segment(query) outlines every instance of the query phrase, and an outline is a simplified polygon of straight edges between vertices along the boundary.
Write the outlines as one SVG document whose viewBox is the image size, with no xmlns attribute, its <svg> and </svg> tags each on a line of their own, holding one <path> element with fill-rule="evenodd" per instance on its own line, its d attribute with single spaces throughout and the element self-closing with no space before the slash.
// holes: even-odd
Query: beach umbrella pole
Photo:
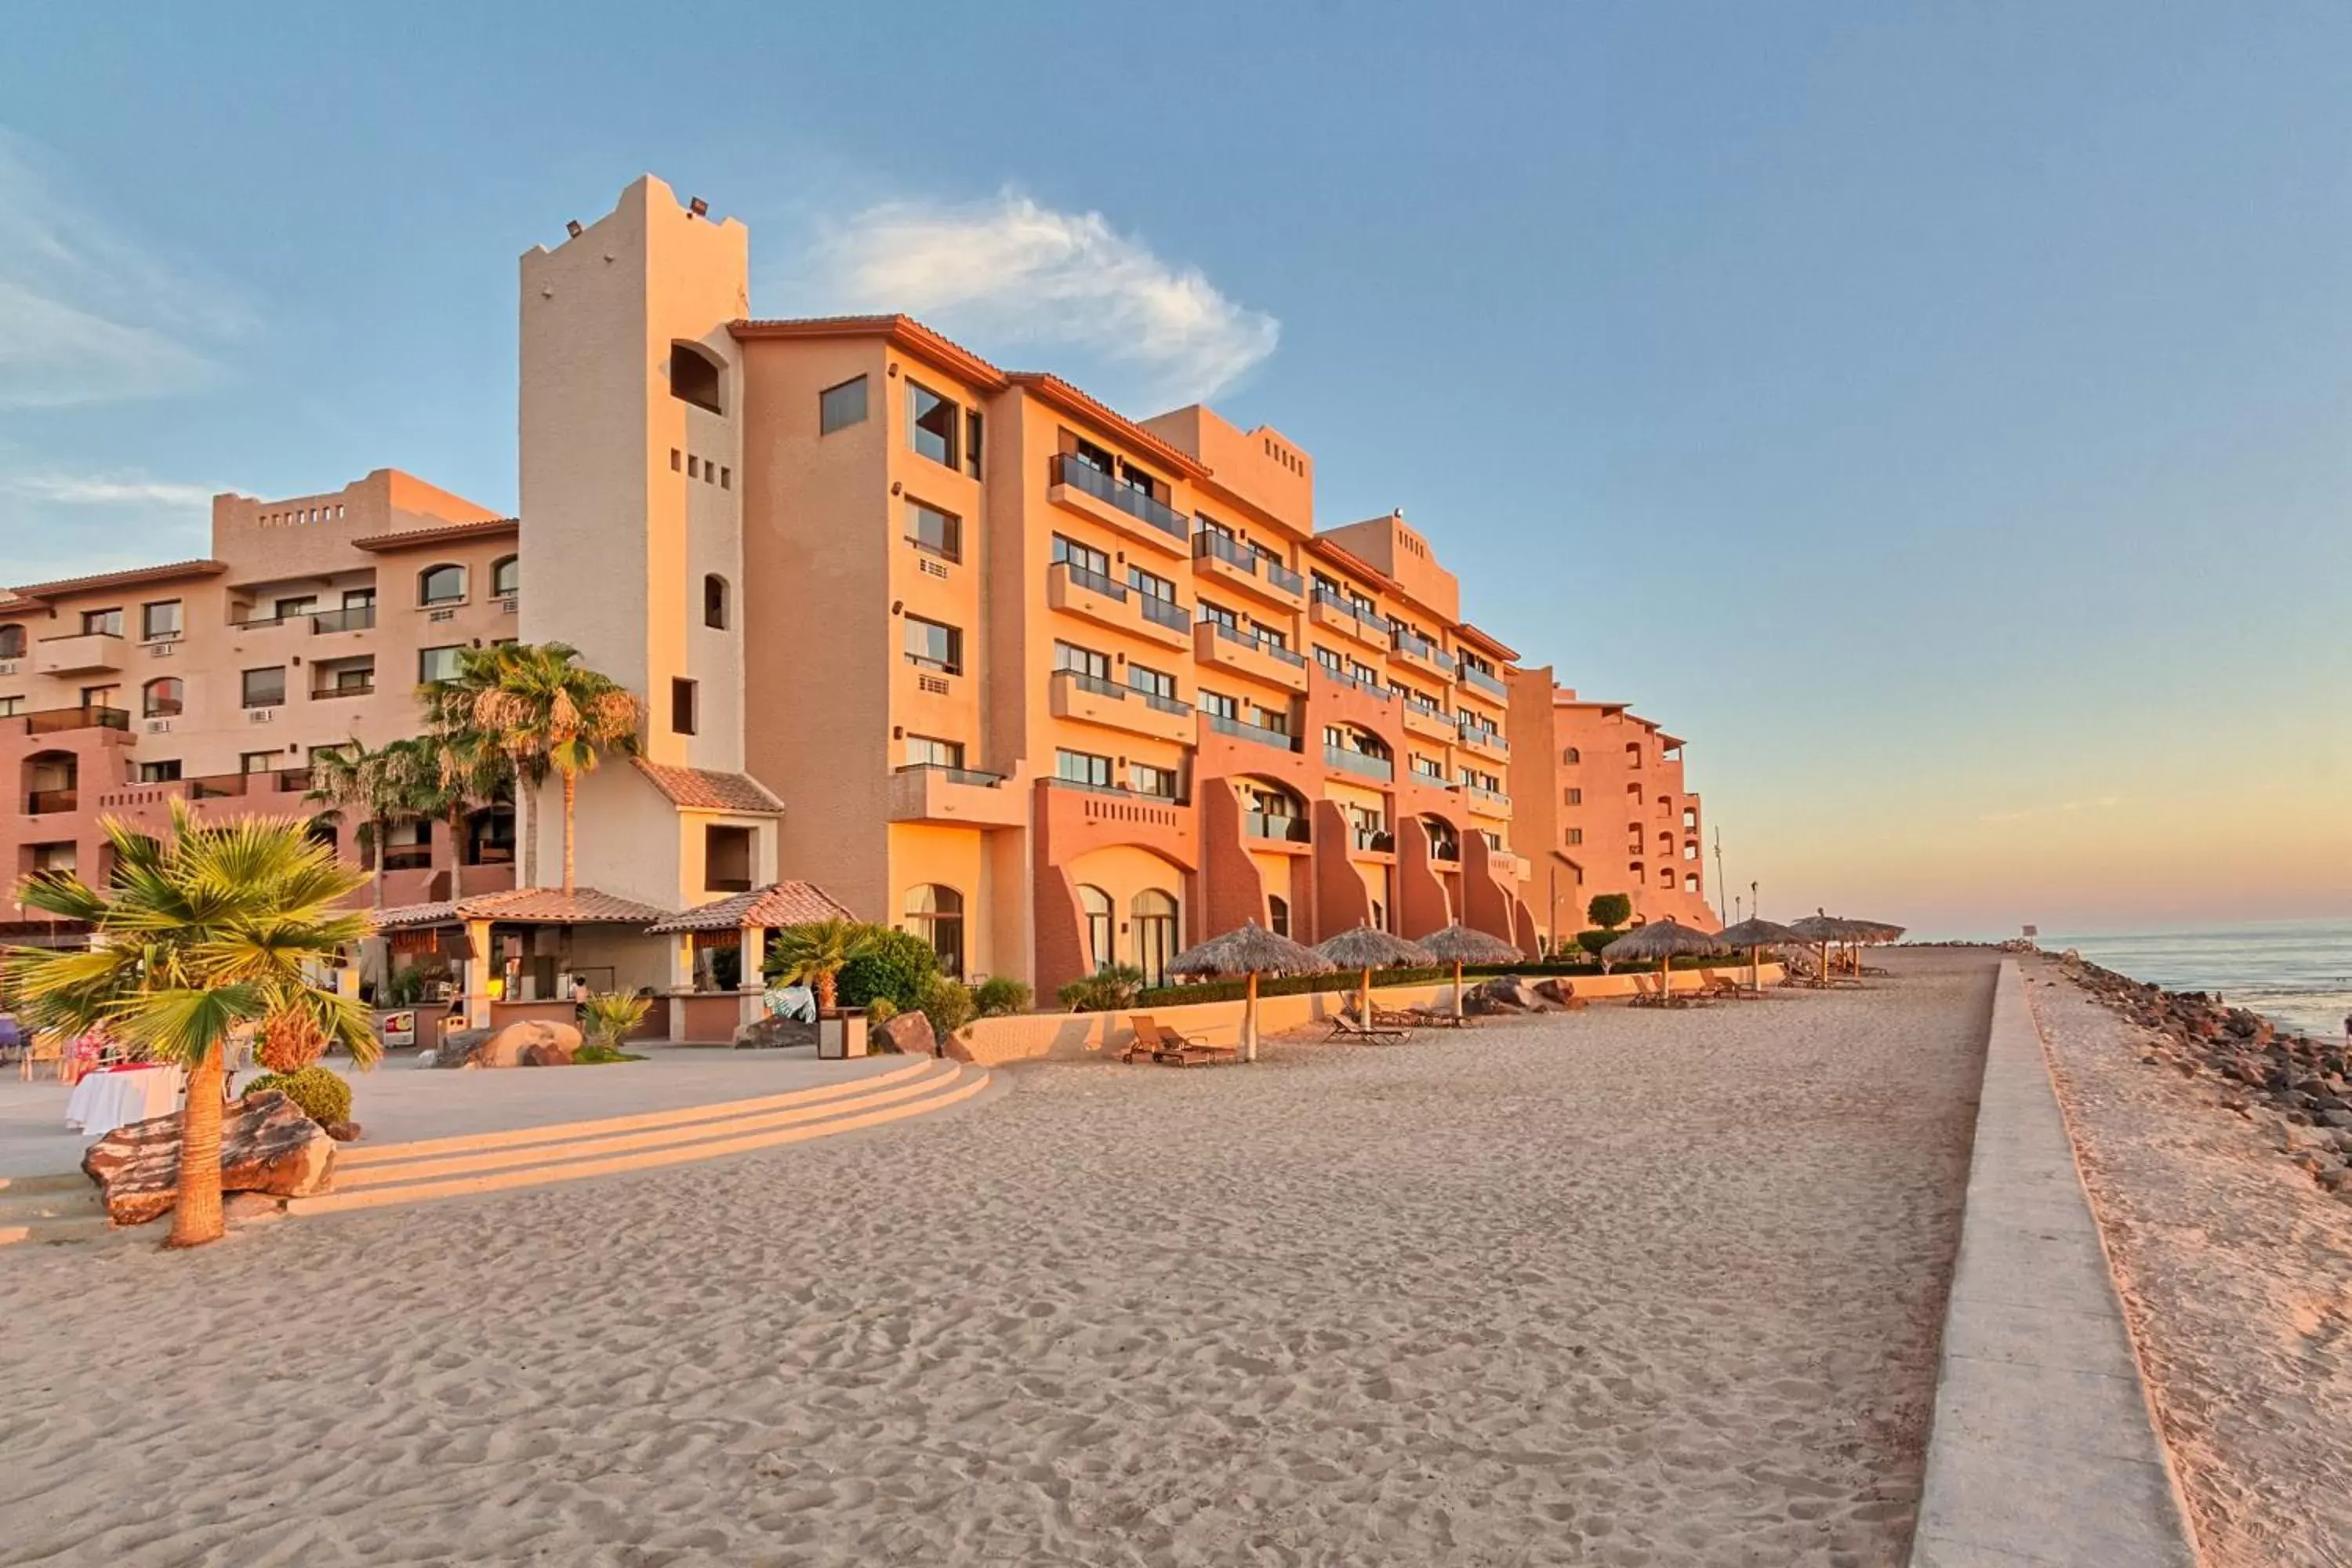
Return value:
<svg viewBox="0 0 2352 1568">
<path fill-rule="evenodd" d="M 1457 1019 L 1465 1016 L 1464 983 L 1463 978 L 1464 965 L 1458 959 L 1454 965 L 1454 1014 Z"/>
<path fill-rule="evenodd" d="M 1244 1061 L 1254 1063 L 1257 1060 L 1258 1030 L 1257 1026 L 1257 1005 L 1258 975 L 1256 971 L 1251 970 L 1246 976 L 1245 1008 L 1244 1026 Z"/>
</svg>

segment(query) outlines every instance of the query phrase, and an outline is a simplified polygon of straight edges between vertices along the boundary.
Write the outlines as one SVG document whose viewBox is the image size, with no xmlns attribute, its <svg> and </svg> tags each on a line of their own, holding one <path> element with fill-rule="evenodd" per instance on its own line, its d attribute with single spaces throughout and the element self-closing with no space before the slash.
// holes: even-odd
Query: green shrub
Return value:
<svg viewBox="0 0 2352 1568">
<path fill-rule="evenodd" d="M 642 1024 L 651 1006 L 651 999 L 633 993 L 592 993 L 584 1001 L 585 1033 L 589 1040 L 617 1052 L 623 1039 Z"/>
<path fill-rule="evenodd" d="M 1018 1014 L 1028 1010 L 1034 994 L 1028 985 L 1013 978 L 1000 976 L 988 979 L 977 987 L 974 994 L 979 1013 L 982 1016 L 998 1016 Z"/>
<path fill-rule="evenodd" d="M 601 1065 L 646 1059 L 642 1054 L 627 1052 L 600 1042 L 590 1042 L 578 1048 L 572 1058 L 574 1065 Z"/>
<path fill-rule="evenodd" d="M 1633 901 L 1629 894 L 1620 892 L 1596 895 L 1590 900 L 1587 910 L 1588 918 L 1594 927 L 1609 930 L 1622 926 L 1631 919 L 1633 912 Z"/>
<path fill-rule="evenodd" d="M 1056 993 L 1057 1001 L 1074 1012 L 1116 1011 L 1135 1005 L 1145 978 L 1141 971 L 1132 966 L 1114 964 L 1063 985 Z"/>
<path fill-rule="evenodd" d="M 925 984 L 939 973 L 938 956 L 928 942 L 911 933 L 869 926 L 864 930 L 864 950 L 840 969 L 836 983 L 836 1005 L 845 1008 L 870 1008 L 877 997 L 887 997 L 901 1011 L 919 1007 Z M 773 984 L 781 974 L 781 952 L 772 945 L 765 967 L 766 977 Z"/>
<path fill-rule="evenodd" d="M 1579 945 L 1587 952 L 1597 958 L 1603 949 L 1626 933 L 1612 930 L 1588 930 L 1578 933 L 1576 940 Z"/>
<path fill-rule="evenodd" d="M 958 980 L 935 975 L 924 989 L 919 1009 L 925 1015 L 935 1035 L 942 1038 L 956 1032 L 971 1022 L 977 1010 L 973 990 Z"/>
<path fill-rule="evenodd" d="M 866 1005 L 866 1010 L 870 1026 L 877 1026 L 889 1021 L 902 1011 L 890 997 L 884 995 L 873 998 Z"/>
<path fill-rule="evenodd" d="M 324 1127 L 351 1121 L 352 1093 L 349 1084 L 332 1070 L 315 1065 L 287 1074 L 264 1073 L 254 1079 L 242 1090 L 245 1098 L 273 1089 L 284 1093 L 308 1118 Z"/>
</svg>

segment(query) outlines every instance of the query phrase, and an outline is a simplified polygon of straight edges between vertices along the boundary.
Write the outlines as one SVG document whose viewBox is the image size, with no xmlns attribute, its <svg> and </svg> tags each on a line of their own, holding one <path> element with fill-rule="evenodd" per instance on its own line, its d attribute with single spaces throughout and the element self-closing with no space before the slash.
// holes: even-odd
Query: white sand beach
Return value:
<svg viewBox="0 0 2352 1568">
<path fill-rule="evenodd" d="M 2221 1085 L 2142 1061 L 2144 1036 L 2066 980 L 2057 963 L 2030 960 L 2025 969 L 2082 1166 L 2207 1568 L 2263 1568 L 2352 1563 L 2352 1209 L 2278 1152 L 2278 1120 L 2261 1109 L 2245 1117 L 2223 1108 Z"/>
<path fill-rule="evenodd" d="M 559 1188 L 266 1225 L 194 1256 L 124 1247 L 0 1253 L 0 1563 L 255 1564 L 290 1563 L 1327 1564 L 1900 1564 L 1911 1533 L 1994 969 L 1990 953 L 1896 953 L 1898 978 L 1863 994 L 1799 994 L 1672 1016 L 1602 1007 L 1375 1047 L 1276 1044 L 1262 1066 L 1179 1071 L 1091 1063 L 1013 1071 L 1010 1090 L 949 1115 L 840 1141 Z"/>
</svg>

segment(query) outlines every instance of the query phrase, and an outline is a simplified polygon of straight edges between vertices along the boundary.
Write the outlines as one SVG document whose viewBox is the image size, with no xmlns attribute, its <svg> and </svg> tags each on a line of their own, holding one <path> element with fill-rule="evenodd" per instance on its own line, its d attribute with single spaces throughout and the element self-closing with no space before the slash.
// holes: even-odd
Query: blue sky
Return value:
<svg viewBox="0 0 2352 1568">
<path fill-rule="evenodd" d="M 1688 736 L 1735 885 L 1760 879 L 1768 914 L 1840 906 L 1939 931 L 2124 926 L 2352 911 L 2352 12 L 2337 5 L 1380 5 L 882 7 L 498 8 L 53 7 L 16 13 L 0 66 L 0 582 L 202 552 L 209 492 L 303 493 L 392 464 L 494 505 L 513 501 L 514 258 L 648 169 L 751 225 L 758 312 L 903 303 L 1004 364 L 1055 369 L 1136 415 L 1202 394 L 1242 423 L 1272 422 L 1315 454 L 1324 521 L 1402 508 L 1465 578 L 1472 615 L 1588 693 L 1626 698 Z"/>
</svg>

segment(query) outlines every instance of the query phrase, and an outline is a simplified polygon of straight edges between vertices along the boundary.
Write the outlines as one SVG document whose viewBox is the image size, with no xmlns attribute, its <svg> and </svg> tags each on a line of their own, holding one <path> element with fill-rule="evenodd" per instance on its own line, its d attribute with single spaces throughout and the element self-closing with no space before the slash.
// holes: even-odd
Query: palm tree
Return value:
<svg viewBox="0 0 2352 1568">
<path fill-rule="evenodd" d="M 372 751 L 354 739 L 342 745 L 313 752 L 313 787 L 306 797 L 327 807 L 319 816 L 332 823 L 355 816 L 374 853 L 373 896 L 374 907 L 383 907 L 388 827 L 393 820 L 413 816 L 435 805 L 438 765 L 430 751 L 415 739 L 395 741 Z"/>
<path fill-rule="evenodd" d="M 633 755 L 638 749 L 642 709 L 636 698 L 606 676 L 578 664 L 578 650 L 561 642 L 540 645 L 509 645 L 498 649 L 482 676 L 490 681 L 473 695 L 469 721 L 529 777 L 551 769 L 562 781 L 562 889 L 568 894 L 575 889 L 574 823 L 577 781 L 581 774 L 593 770 L 607 749 Z"/>
<path fill-rule="evenodd" d="M 489 736 L 472 729 L 444 728 L 437 724 L 424 736 L 404 743 L 423 749 L 430 762 L 431 778 L 417 798 L 417 808 L 425 815 L 440 818 L 447 826 L 452 855 L 450 896 L 453 900 L 464 898 L 463 869 L 467 843 L 467 816 L 473 805 L 492 802 L 513 775 L 513 766 Z"/>
<path fill-rule="evenodd" d="M 233 1026 L 247 1022 L 308 1030 L 344 1045 L 362 1068 L 379 1054 L 368 1011 L 315 978 L 369 932 L 368 916 L 339 907 L 362 880 L 296 818 L 253 817 L 205 825 L 175 800 L 168 840 L 156 840 L 110 818 L 103 821 L 114 864 L 103 889 L 68 874 L 26 878 L 17 893 L 23 903 L 93 927 L 94 943 L 88 951 L 16 950 L 8 954 L 10 1002 L 40 1026 L 79 1031 L 100 1026 L 188 1072 L 181 1124 L 179 1190 L 168 1247 L 194 1246 L 218 1238 L 224 1230 L 220 1183 L 225 1037 Z"/>
<path fill-rule="evenodd" d="M 485 728 L 478 715 L 483 698 L 501 686 L 517 644 L 495 644 L 486 648 L 459 650 L 455 678 L 424 683 L 417 692 L 426 710 L 428 731 L 439 745 L 445 783 L 463 785 L 475 800 L 492 801 L 500 788 L 511 787 L 518 814 L 533 789 L 544 783 L 549 769 L 544 755 L 515 738 Z M 520 835 L 520 885 L 537 885 L 537 832 L 522 831 Z"/>
<path fill-rule="evenodd" d="M 773 933 L 771 949 L 782 977 L 787 984 L 807 984 L 814 987 L 821 1015 L 835 1011 L 837 975 L 849 963 L 871 952 L 877 941 L 877 929 L 865 923 L 836 918 L 782 928 Z"/>
</svg>

